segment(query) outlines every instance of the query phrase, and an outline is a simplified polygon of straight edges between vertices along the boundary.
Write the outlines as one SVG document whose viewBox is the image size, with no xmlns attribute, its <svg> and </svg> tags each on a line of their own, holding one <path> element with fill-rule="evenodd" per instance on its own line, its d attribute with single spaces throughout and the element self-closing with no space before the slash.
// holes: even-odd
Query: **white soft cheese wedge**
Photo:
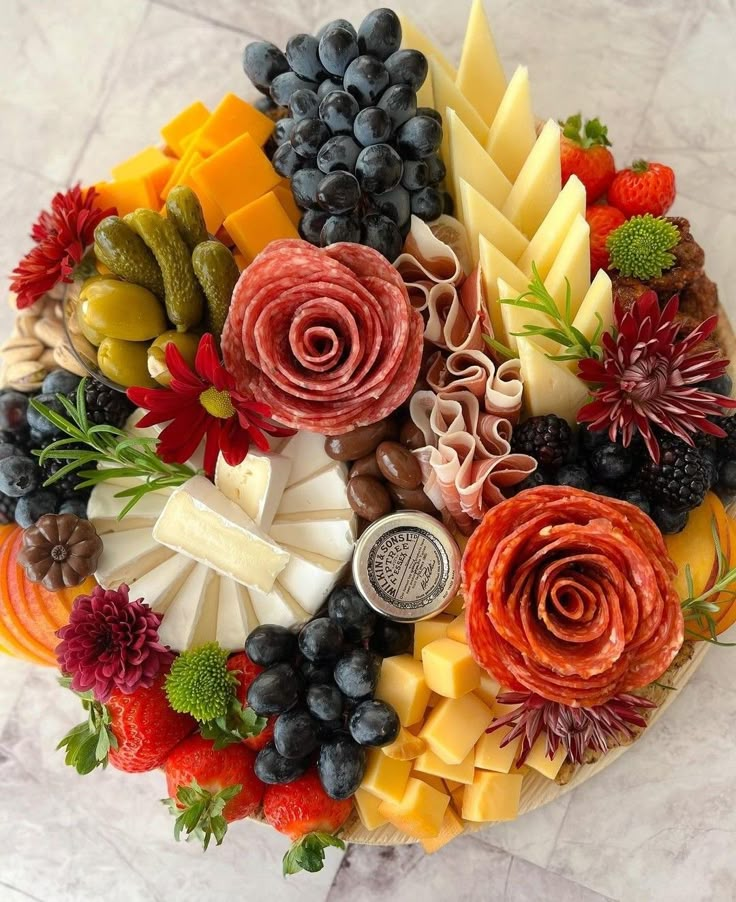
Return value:
<svg viewBox="0 0 736 902">
<path fill-rule="evenodd" d="M 479 248 L 479 236 L 482 235 L 511 261 L 517 260 L 524 252 L 529 243 L 527 239 L 498 209 L 462 177 L 459 181 L 461 203 L 474 265 L 478 264 L 480 255 Z"/>
<path fill-rule="evenodd" d="M 272 538 L 281 544 L 291 546 L 340 561 L 348 560 L 352 555 L 356 534 L 356 519 L 352 511 L 322 511 L 307 515 L 287 515 L 277 517 L 272 526 L 271 533 Z"/>
<path fill-rule="evenodd" d="M 291 461 L 291 467 L 287 488 L 326 468 L 334 462 L 325 451 L 325 437 L 321 434 L 304 431 L 298 431 L 294 436 L 290 437 L 280 449 L 280 455 Z"/>
<path fill-rule="evenodd" d="M 520 66 L 516 70 L 506 89 L 490 128 L 485 147 L 491 157 L 511 182 L 515 182 L 536 141 L 537 136 L 529 80 L 528 68 Z"/>
<path fill-rule="evenodd" d="M 501 211 L 529 238 L 534 235 L 552 206 L 561 189 L 560 136 L 560 126 L 553 120 L 548 120 L 538 137 L 521 170 Z"/>
<path fill-rule="evenodd" d="M 220 577 L 215 571 L 210 571 L 211 576 L 207 581 L 196 626 L 191 639 L 191 647 L 196 647 L 203 644 L 216 641 L 220 590 L 220 583 L 226 578 Z"/>
<path fill-rule="evenodd" d="M 279 577 L 280 584 L 287 589 L 303 609 L 310 614 L 315 614 L 326 600 L 328 596 L 341 577 L 347 565 L 346 561 L 338 561 L 302 550 L 286 546 L 291 555 L 289 562 Z"/>
<path fill-rule="evenodd" d="M 278 515 L 305 512 L 309 513 L 316 510 L 344 510 L 349 509 L 346 490 L 348 473 L 346 465 L 338 461 L 333 461 L 329 466 L 304 480 L 291 486 L 284 491 L 278 506 Z"/>
<path fill-rule="evenodd" d="M 147 572 L 133 582 L 131 586 L 131 598 L 142 598 L 151 608 L 160 613 L 164 613 L 173 599 L 191 574 L 196 565 L 194 561 L 182 555 L 173 554 L 170 558 Z"/>
<path fill-rule="evenodd" d="M 504 254 L 481 234 L 479 240 L 481 277 L 483 282 L 487 306 L 495 337 L 501 342 L 508 343 L 508 338 L 505 328 L 499 300 L 498 279 L 502 280 L 513 290 L 508 296 L 517 296 L 528 289 L 529 280 Z"/>
<path fill-rule="evenodd" d="M 221 455 L 217 461 L 215 473 L 215 485 L 226 497 L 242 508 L 255 523 L 267 532 L 273 520 L 291 471 L 292 461 L 279 454 L 269 454 L 251 450 L 238 466 L 230 466 Z"/>
<path fill-rule="evenodd" d="M 216 641 L 224 648 L 228 650 L 241 649 L 247 636 L 258 624 L 248 591 L 245 587 L 235 581 L 222 577 L 219 584 L 219 600 L 216 627 Z"/>
<path fill-rule="evenodd" d="M 277 581 L 270 592 L 264 592 L 251 588 L 249 594 L 258 621 L 262 624 L 274 624 L 289 627 L 308 619 L 308 614 L 297 602 L 285 587 Z"/>
<path fill-rule="evenodd" d="M 458 208 L 456 215 L 461 222 L 465 223 L 465 212 L 462 206 L 462 199 L 459 181 L 464 180 L 496 207 L 501 209 L 512 189 L 512 185 L 454 110 L 448 109 L 445 115 L 443 128 L 448 133 L 449 155 L 444 157 L 448 170 L 448 176 L 453 187 L 454 195 Z"/>
<path fill-rule="evenodd" d="M 118 520 L 118 515 L 131 499 L 127 496 L 116 497 L 118 493 L 124 490 L 120 485 L 103 482 L 95 486 L 88 501 L 87 512 L 88 519 L 104 524 L 110 521 L 124 525 L 130 517 L 138 520 L 155 521 L 162 511 L 171 492 L 171 489 L 145 493 L 123 520 Z"/>
<path fill-rule="evenodd" d="M 578 410 L 588 401 L 589 391 L 587 385 L 570 371 L 563 362 L 553 361 L 530 339 L 517 338 L 518 353 L 521 363 L 521 373 L 524 384 L 524 403 L 527 414 L 531 416 L 553 413 L 566 419 L 571 426 L 575 426 Z"/>
<path fill-rule="evenodd" d="M 159 637 L 161 642 L 177 651 L 185 650 L 191 647 L 209 585 L 218 577 L 210 568 L 203 564 L 196 564 L 185 582 L 169 604 L 159 627 Z"/>
<path fill-rule="evenodd" d="M 195 476 L 173 492 L 153 529 L 153 538 L 159 543 L 208 565 L 223 575 L 263 591 L 270 591 L 276 578 L 288 562 L 289 554 L 268 537 L 242 509 L 224 495 L 203 476 Z"/>
<path fill-rule="evenodd" d="M 447 122 L 448 110 L 452 109 L 461 120 L 482 148 L 487 138 L 488 127 L 472 105 L 460 91 L 442 67 L 430 60 L 429 70 L 431 73 L 435 103 L 435 107 L 443 117 L 443 124 Z M 450 152 L 450 139 L 447 129 L 443 127 L 442 142 L 442 159 L 450 162 L 450 171 L 452 174 L 455 161 L 459 158 Z"/>
<path fill-rule="evenodd" d="M 568 283 L 570 290 L 570 307 L 573 318 L 577 312 L 590 286 L 590 228 L 584 216 L 577 215 L 563 242 L 557 257 L 544 281 L 545 286 L 561 312 L 565 310 Z"/>
<path fill-rule="evenodd" d="M 555 328 L 555 322 L 544 313 L 516 305 L 499 303 L 499 307 L 505 330 L 508 348 L 517 353 L 517 333 L 525 333 L 527 325 Z M 502 279 L 498 279 L 498 290 L 499 300 L 519 297 L 519 292 Z M 560 345 L 542 336 L 537 336 L 534 341 L 546 352 L 554 353 Z"/>
<path fill-rule="evenodd" d="M 455 68 L 437 46 L 407 17 L 401 12 L 399 16 L 402 28 L 402 48 L 417 49 L 424 54 L 428 61 L 433 60 L 444 69 L 450 78 L 454 81 L 457 75 Z"/>
<path fill-rule="evenodd" d="M 456 81 L 457 87 L 470 102 L 487 125 L 491 124 L 497 111 L 506 87 L 506 79 L 489 22 L 485 12 L 482 0 L 473 0 L 461 54 Z"/>
<path fill-rule="evenodd" d="M 546 278 L 577 215 L 585 217 L 586 205 L 586 191 L 581 181 L 574 175 L 567 181 L 535 234 L 517 263 L 520 269 L 531 277 L 533 263 L 542 279 Z"/>
<path fill-rule="evenodd" d="M 150 525 L 136 529 L 114 532 L 105 536 L 102 553 L 99 560 L 95 576 L 99 584 L 106 588 L 116 587 L 123 582 L 130 583 L 168 559 L 172 553 L 170 549 L 159 544 L 153 539 Z"/>
</svg>

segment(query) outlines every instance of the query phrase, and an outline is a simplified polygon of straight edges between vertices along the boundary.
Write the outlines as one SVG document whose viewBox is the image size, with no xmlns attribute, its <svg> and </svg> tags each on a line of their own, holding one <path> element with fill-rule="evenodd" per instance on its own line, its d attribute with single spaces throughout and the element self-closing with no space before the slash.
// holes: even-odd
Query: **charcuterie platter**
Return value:
<svg viewBox="0 0 736 902">
<path fill-rule="evenodd" d="M 283 872 L 319 870 L 331 845 L 420 842 L 429 855 L 469 830 L 514 819 L 586 781 L 615 760 L 661 715 L 736 617 L 736 530 L 727 508 L 736 486 L 736 423 L 729 367 L 735 341 L 687 218 L 668 215 L 676 197 L 675 172 L 664 163 L 640 160 L 618 169 L 607 126 L 577 114 L 540 123 L 526 67 L 504 72 L 483 5 L 475 0 L 457 69 L 415 24 L 381 8 L 355 26 L 340 18 L 279 48 L 263 40 L 244 47 L 245 99 L 230 93 L 211 109 L 195 100 L 162 125 L 160 139 L 114 167 L 108 179 L 57 194 L 32 227 L 33 246 L 11 275 L 15 333 L 4 343 L 0 409 L 0 651 L 59 670 L 63 690 L 78 694 L 85 721 L 59 740 L 65 763 L 84 775 L 108 764 L 128 773 L 163 770 L 175 837 L 219 846 L 236 820 L 258 819 L 292 839 Z"/>
</svg>

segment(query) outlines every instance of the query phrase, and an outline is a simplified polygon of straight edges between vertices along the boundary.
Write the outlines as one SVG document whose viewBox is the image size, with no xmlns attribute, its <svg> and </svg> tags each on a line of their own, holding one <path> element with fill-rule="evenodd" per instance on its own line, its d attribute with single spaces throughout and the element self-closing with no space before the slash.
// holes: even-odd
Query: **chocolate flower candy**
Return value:
<svg viewBox="0 0 736 902">
<path fill-rule="evenodd" d="M 333 436 L 384 419 L 409 397 L 419 373 L 423 347 L 423 318 L 411 305 L 403 279 L 379 252 L 364 246 L 340 242 L 321 250 L 299 239 L 272 242 L 244 272 L 235 289 L 221 343 L 225 365 L 235 379 L 238 390 L 269 405 L 276 420 L 291 427 Z"/>
<path fill-rule="evenodd" d="M 51 591 L 79 585 L 95 571 L 103 546 L 102 541 L 91 523 L 72 514 L 46 514 L 24 532 L 22 548 L 18 556 L 18 561 L 24 568 L 29 579 L 42 585 Z"/>
</svg>

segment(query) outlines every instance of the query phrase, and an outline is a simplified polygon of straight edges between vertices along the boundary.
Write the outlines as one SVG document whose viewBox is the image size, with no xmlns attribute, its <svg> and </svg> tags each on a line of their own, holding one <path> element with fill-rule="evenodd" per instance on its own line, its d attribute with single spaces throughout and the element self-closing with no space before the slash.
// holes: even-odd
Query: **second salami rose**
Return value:
<svg viewBox="0 0 736 902">
<path fill-rule="evenodd" d="M 530 691 L 565 705 L 589 707 L 602 704 L 617 694 L 644 687 L 664 674 L 683 643 L 684 627 L 680 603 L 671 581 L 675 571 L 658 529 L 650 519 L 633 505 L 565 487 L 545 486 L 525 491 L 489 511 L 469 540 L 463 558 L 463 587 L 466 600 L 468 641 L 475 659 L 509 689 Z"/>
<path fill-rule="evenodd" d="M 376 251 L 359 245 L 343 243 L 320 249 L 300 240 L 284 240 L 271 243 L 244 272 L 235 289 L 222 340 L 223 358 L 239 389 L 272 406 L 276 420 L 286 425 L 331 436 L 383 419 L 405 401 L 413 389 L 420 368 L 423 345 L 423 319 L 412 307 L 404 284 L 397 271 Z"/>
</svg>

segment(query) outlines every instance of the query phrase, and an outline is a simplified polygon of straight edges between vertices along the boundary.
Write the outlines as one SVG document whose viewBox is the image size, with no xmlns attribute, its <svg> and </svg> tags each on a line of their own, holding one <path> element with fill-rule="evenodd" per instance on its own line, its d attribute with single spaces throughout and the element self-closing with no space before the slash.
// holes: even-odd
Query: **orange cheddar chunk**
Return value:
<svg viewBox="0 0 736 902">
<path fill-rule="evenodd" d="M 273 192 L 276 196 L 279 202 L 297 229 L 301 218 L 302 212 L 295 202 L 288 179 L 284 179 L 280 184 L 274 187 Z"/>
<path fill-rule="evenodd" d="M 207 231 L 210 235 L 215 235 L 218 231 L 223 223 L 224 219 L 224 215 L 213 199 L 202 189 L 194 182 L 190 171 L 179 182 L 180 185 L 184 185 L 191 188 L 197 196 L 201 207 Z"/>
<path fill-rule="evenodd" d="M 277 185 L 280 179 L 265 154 L 250 134 L 245 133 L 193 168 L 192 173 L 195 182 L 212 197 L 227 217 L 264 195 Z"/>
<path fill-rule="evenodd" d="M 195 142 L 192 142 L 186 149 L 176 165 L 168 180 L 161 191 L 161 196 L 164 200 L 172 188 L 181 183 L 181 181 L 191 170 L 194 165 L 199 165 L 203 160 L 203 156 L 196 151 Z"/>
<path fill-rule="evenodd" d="M 244 256 L 238 252 L 235 252 L 233 255 L 236 263 L 238 267 L 241 272 L 248 266 L 248 262 Z"/>
<path fill-rule="evenodd" d="M 197 141 L 197 149 L 205 156 L 209 156 L 246 132 L 250 134 L 254 141 L 261 146 L 266 142 L 274 127 L 273 121 L 258 111 L 250 104 L 230 92 L 223 98 L 201 129 Z"/>
<path fill-rule="evenodd" d="M 444 846 L 463 833 L 464 826 L 462 821 L 451 807 L 447 807 L 439 834 L 435 837 L 427 838 L 420 840 L 426 854 L 432 854 Z"/>
<path fill-rule="evenodd" d="M 249 263 L 272 241 L 285 238 L 299 238 L 298 232 L 277 199 L 274 192 L 270 192 L 225 218 L 225 227 L 238 249 Z"/>
<path fill-rule="evenodd" d="M 159 205 L 159 200 L 148 181 L 143 178 L 132 178 L 109 183 L 103 182 L 96 184 L 95 188 L 99 195 L 95 200 L 95 205 L 100 209 L 115 207 L 121 217 L 139 208 L 157 209 Z"/>
<path fill-rule="evenodd" d="M 161 129 L 161 134 L 165 142 L 178 156 L 182 155 L 184 148 L 182 143 L 183 139 L 190 135 L 204 124 L 211 114 L 205 105 L 199 101 L 195 101 L 178 114 Z"/>
<path fill-rule="evenodd" d="M 135 178 L 142 178 L 148 181 L 155 195 L 159 197 L 163 188 L 176 167 L 176 161 L 172 158 L 165 155 L 158 147 L 148 147 L 114 167 L 111 171 L 114 180 L 118 181 Z"/>
</svg>

